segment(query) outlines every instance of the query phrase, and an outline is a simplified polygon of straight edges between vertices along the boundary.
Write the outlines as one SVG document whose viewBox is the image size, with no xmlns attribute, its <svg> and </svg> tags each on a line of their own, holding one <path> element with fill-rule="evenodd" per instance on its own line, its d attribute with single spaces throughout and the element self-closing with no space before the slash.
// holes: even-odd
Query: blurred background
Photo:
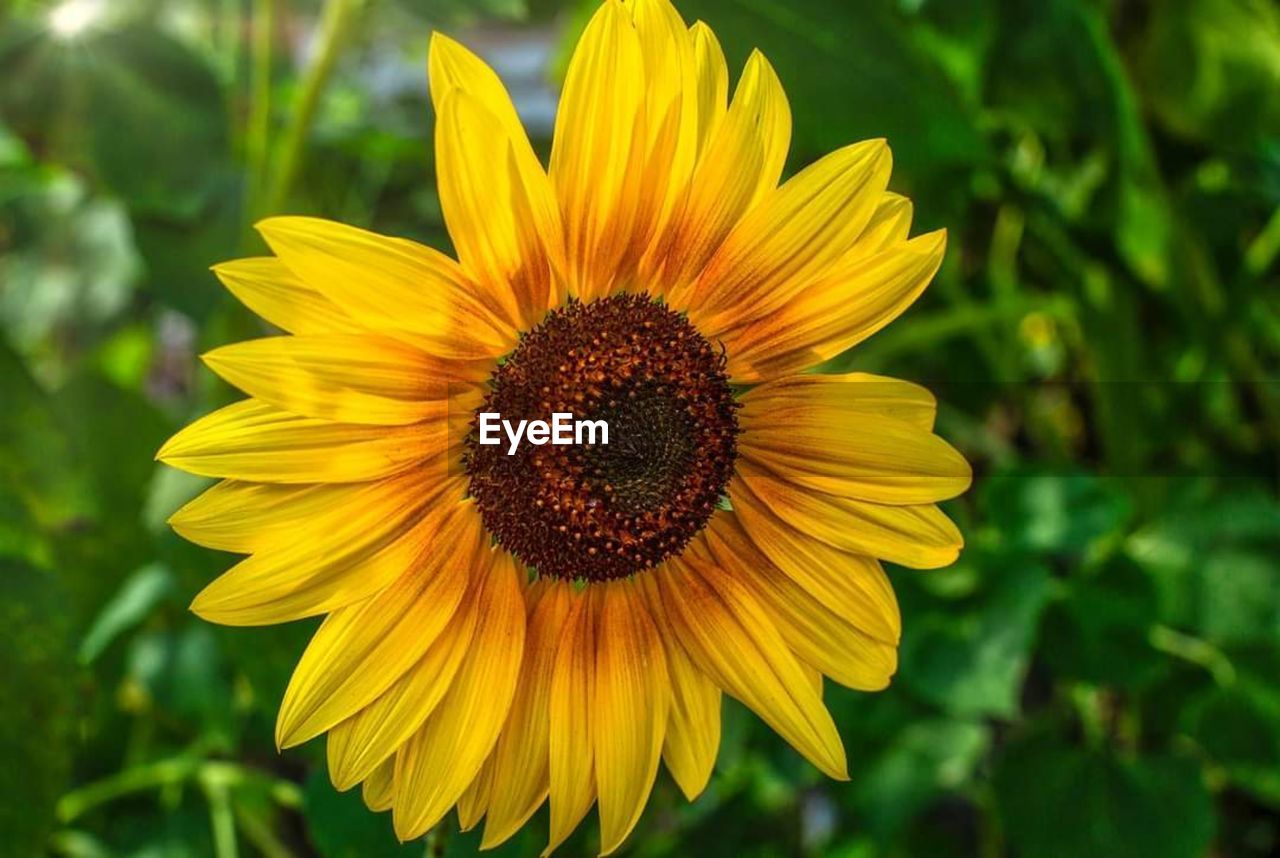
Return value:
<svg viewBox="0 0 1280 858">
<path fill-rule="evenodd" d="M 885 135 L 895 151 L 894 188 L 915 198 L 918 230 L 949 228 L 950 254 L 933 287 L 901 320 L 827 368 L 885 372 L 926 383 L 941 396 L 940 430 L 976 464 L 976 489 L 950 506 L 970 542 L 958 566 L 937 572 L 892 571 L 904 613 L 901 672 L 881 695 L 826 690 L 851 755 L 851 782 L 827 782 L 738 705 L 727 702 L 718 773 L 703 798 L 689 806 L 664 773 L 625 855 L 1248 858 L 1280 854 L 1280 174 L 1280 10 L 1263 0 L 682 0 L 684 17 L 709 21 L 721 37 L 735 75 L 753 45 L 764 49 L 788 89 L 796 124 L 790 171 L 851 140 Z M 0 855 L 324 857 L 473 855 L 479 839 L 449 823 L 425 842 L 397 845 L 388 820 L 328 785 L 321 741 L 278 755 L 271 728 L 287 677 L 315 624 L 228 630 L 196 620 L 186 603 L 233 558 L 182 543 L 163 522 L 202 482 L 155 465 L 151 456 L 168 433 L 236 395 L 198 366 L 197 353 L 265 330 L 216 284 L 210 263 L 264 251 L 250 224 L 265 213 L 313 213 L 448 248 L 435 186 L 424 56 L 435 27 L 471 44 L 499 69 L 545 154 L 566 54 L 595 0 L 6 0 L 0 10 Z M 545 810 L 497 855 L 535 855 L 545 841 Z M 595 855 L 594 818 L 559 854 Z"/>
</svg>

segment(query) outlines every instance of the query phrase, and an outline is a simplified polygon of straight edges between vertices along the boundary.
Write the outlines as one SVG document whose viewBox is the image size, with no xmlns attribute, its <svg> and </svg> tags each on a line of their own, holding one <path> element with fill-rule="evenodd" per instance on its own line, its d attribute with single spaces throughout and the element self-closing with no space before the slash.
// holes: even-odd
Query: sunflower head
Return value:
<svg viewBox="0 0 1280 858">
<path fill-rule="evenodd" d="M 629 576 L 681 551 L 705 525 L 720 502 L 732 472 L 737 432 L 736 403 L 724 370 L 724 358 L 684 317 L 644 296 L 619 294 L 587 304 L 573 301 L 549 314 L 495 371 L 480 411 L 520 422 L 566 412 L 600 422 L 614 436 L 560 446 L 522 446 L 512 453 L 498 445 L 479 446 L 475 430 L 467 438 L 469 491 L 496 542 L 540 574 L 566 580 L 605 581 Z"/>
<path fill-rule="evenodd" d="M 196 597 L 192 609 L 214 622 L 251 625 L 325 616 L 285 691 L 276 732 L 282 747 L 327 734 L 330 775 L 338 790 L 360 785 L 370 808 L 391 811 L 400 838 L 419 837 L 455 808 L 463 828 L 484 822 L 484 845 L 502 843 L 547 802 L 551 850 L 597 805 L 602 853 L 614 851 L 638 822 L 661 761 L 690 800 L 706 786 L 718 753 L 722 693 L 741 700 L 825 774 L 846 778 L 845 751 L 821 696 L 824 677 L 859 691 L 882 689 L 895 671 L 900 614 L 880 560 L 926 569 L 953 562 L 963 540 L 936 504 L 968 487 L 968 464 L 934 432 L 935 400 L 916 384 L 859 373 L 824 375 L 806 371 L 880 330 L 915 300 L 941 264 L 945 234 L 910 235 L 912 204 L 887 189 L 891 160 L 885 141 L 852 143 L 780 182 L 791 130 L 788 103 L 768 61 L 753 53 L 732 92 L 722 50 L 706 25 L 687 26 L 667 0 L 606 0 L 588 24 L 569 64 L 548 167 L 537 158 L 499 77 L 460 44 L 435 35 L 429 60 L 440 198 L 457 259 L 411 241 L 312 218 L 274 217 L 259 226 L 274 255 L 220 264 L 216 273 L 238 298 L 285 334 L 214 349 L 205 362 L 249 397 L 185 427 L 158 453 L 167 464 L 223 480 L 175 514 L 171 524 L 191 541 L 244 556 Z M 489 444 L 483 434 L 487 415 L 521 427 L 562 414 L 608 428 L 570 443 Z"/>
</svg>

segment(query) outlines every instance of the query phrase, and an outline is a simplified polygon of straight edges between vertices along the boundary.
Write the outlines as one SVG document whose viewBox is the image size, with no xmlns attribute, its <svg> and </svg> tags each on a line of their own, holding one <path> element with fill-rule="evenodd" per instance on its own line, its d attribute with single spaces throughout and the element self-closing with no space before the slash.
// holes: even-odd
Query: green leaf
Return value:
<svg viewBox="0 0 1280 858">
<path fill-rule="evenodd" d="M 1218 645 L 1258 641 L 1280 642 L 1280 571 L 1274 558 L 1280 546 L 1280 503 L 1266 493 L 1240 486 L 1228 494 L 1175 498 L 1166 515 L 1134 534 L 1128 541 L 1128 552 L 1151 573 L 1159 595 L 1161 618 L 1167 623 L 1193 629 Z"/>
<path fill-rule="evenodd" d="M 146 629 L 131 637 L 126 654 L 126 674 L 132 688 L 145 693 L 143 700 L 154 702 L 156 709 L 176 720 L 185 720 L 200 729 L 200 734 L 211 746 L 220 747 L 226 744 L 234 704 L 223 656 L 218 644 L 218 633 L 209 624 L 192 617 L 182 628 L 173 631 Z"/>
<path fill-rule="evenodd" d="M 156 469 L 148 485 L 146 500 L 142 510 L 142 522 L 148 530 L 154 533 L 163 533 L 168 531 L 168 519 L 181 507 L 212 485 L 214 480 L 167 467 Z"/>
<path fill-rule="evenodd" d="M 1273 678 L 1280 674 L 1280 651 L 1273 646 L 1255 647 L 1229 652 L 1236 678 L 1234 683 L 1226 687 L 1215 687 L 1189 700 L 1182 711 L 1182 726 L 1214 761 L 1224 767 L 1232 782 L 1273 807 L 1280 808 L 1280 689 Z"/>
<path fill-rule="evenodd" d="M 47 550 L 41 534 L 22 499 L 13 488 L 4 481 L 0 479 L 0 555 L 28 561 L 37 564 L 46 556 Z"/>
<path fill-rule="evenodd" d="M 0 761 L 0 832 L 0 858 L 24 858 L 45 853 L 45 841 L 54 823 L 54 805 L 68 778 L 74 737 L 74 669 L 61 590 L 53 576 L 11 559 L 0 558 Z"/>
<path fill-rule="evenodd" d="M 155 469 L 154 452 L 172 426 L 139 392 L 125 390 L 93 373 L 78 373 L 44 404 L 47 418 L 57 431 L 31 440 L 35 459 L 30 463 L 38 473 L 55 473 L 65 467 L 75 475 L 76 515 L 51 520 L 50 543 L 55 565 L 68 590 L 69 604 L 65 605 L 87 629 L 129 573 L 155 560 L 155 546 L 140 516 L 150 478 Z"/>
<path fill-rule="evenodd" d="M 76 446 L 79 466 L 89 474 L 102 501 L 102 516 L 116 525 L 141 530 L 140 510 L 144 503 L 149 483 L 155 470 L 154 454 L 172 429 L 172 423 L 140 392 L 122 388 L 96 373 L 81 373 L 72 378 L 53 398 L 53 405 Z M 86 420 L 84 415 L 93 415 L 93 420 Z M 122 576 L 127 568 L 116 570 Z"/>
<path fill-rule="evenodd" d="M 94 158 L 108 184 L 129 201 L 132 209 L 191 219 L 199 214 L 227 162 L 227 125 L 221 90 L 211 68 L 199 55 L 150 24 L 137 24 L 117 30 L 108 31 L 92 46 L 103 59 L 94 73 L 93 104 L 89 110 Z M 164 128 L 164 134 L 120 134 L 119 128 Z"/>
<path fill-rule="evenodd" d="M 906 726 L 880 755 L 866 767 L 856 779 L 857 802 L 863 812 L 869 831 L 883 838 L 893 834 L 928 802 L 941 792 L 958 790 L 969 780 L 976 765 L 987 749 L 990 738 L 989 728 L 976 722 L 935 719 L 919 720 Z"/>
<path fill-rule="evenodd" d="M 1148 641 L 1149 630 L 1158 619 L 1158 601 L 1155 585 L 1143 569 L 1127 558 L 1121 557 L 1114 560 L 1093 576 L 1068 581 L 1062 599 L 1048 612 L 1042 632 L 1041 653 L 1047 667 L 1059 677 L 1097 684 L 1138 688 L 1156 679 L 1167 666 L 1164 656 L 1154 650 Z"/>
<path fill-rule="evenodd" d="M 1211 756 L 1226 767 L 1234 780 L 1269 799 L 1272 804 L 1280 804 L 1280 721 L 1280 713 L 1273 694 L 1269 696 L 1248 690 L 1232 689 L 1212 696 L 1190 709 L 1191 727 L 1194 736 Z"/>
<path fill-rule="evenodd" d="M 959 603 L 918 618 L 904 627 L 901 654 L 900 683 L 954 715 L 992 715 L 1009 718 L 1017 714 L 1019 692 L 1028 667 L 1037 624 L 1049 596 L 1049 574 L 1043 565 L 1003 555 L 967 558 L 966 563 L 977 563 L 984 589 Z"/>
<path fill-rule="evenodd" d="M 1260 139 L 1280 133 L 1280 10 L 1267 0 L 1169 0 L 1152 6 L 1136 57 L 1136 67 L 1145 98 L 1161 122 L 1177 134 L 1236 150 L 1245 149 Z"/>
<path fill-rule="evenodd" d="M 153 218 L 140 221 L 136 226 L 136 238 L 139 250 L 148 262 L 145 289 L 165 305 L 207 325 L 215 310 L 229 302 L 227 294 L 209 268 L 241 254 L 237 246 L 238 231 L 240 227 L 239 188 L 233 182 L 223 182 L 215 187 L 211 198 L 199 218 L 187 220 Z"/>
<path fill-rule="evenodd" d="M 818 0 L 689 0 L 679 5 L 686 20 L 703 19 L 714 29 L 723 44 L 732 69 L 740 69 L 750 50 L 758 47 L 774 65 L 790 101 L 794 122 L 792 159 L 801 165 L 850 142 L 877 137 L 887 138 L 902 174 L 914 176 L 983 161 L 987 156 L 986 144 L 976 126 L 976 112 L 928 49 L 917 41 L 918 31 L 892 4 L 878 0 L 856 4 Z"/>
<path fill-rule="evenodd" d="M 401 844 L 396 840 L 389 815 L 374 813 L 365 806 L 358 788 L 342 793 L 336 791 L 323 772 L 315 772 L 307 781 L 304 788 L 304 811 L 309 837 L 319 855 L 325 858 L 393 858 L 397 856 L 413 856 L 419 858 L 424 852 L 421 844 Z"/>
<path fill-rule="evenodd" d="M 72 41 L 60 41 L 43 28 L 32 28 L 0 45 L 0 75 L 13 84 L 0 91 L 0 107 L 15 130 L 26 138 L 46 139 L 55 158 L 82 167 L 125 200 L 133 210 L 189 219 L 198 215 L 216 178 L 229 167 L 226 115 L 218 82 L 209 66 L 197 53 L 146 22 L 95 29 Z"/>
<path fill-rule="evenodd" d="M 50 399 L 32 380 L 21 360 L 4 343 L 0 341 L 0 448 L 0 483 L 8 486 L 14 496 L 20 498 L 35 522 L 42 527 L 63 524 L 87 515 L 93 510 L 93 496 L 84 472 L 77 468 L 74 448 L 57 416 Z"/>
<path fill-rule="evenodd" d="M 1141 280 L 1160 287 L 1169 279 L 1174 230 L 1169 197 L 1156 165 L 1154 149 L 1143 122 L 1141 107 L 1119 49 L 1112 39 L 1103 4 L 1064 0 L 1013 0 L 1007 4 L 991 70 L 991 98 L 994 105 L 1041 134 L 1065 157 L 1084 146 L 1103 146 L 1112 164 L 1109 194 L 1111 224 L 1098 224 L 1100 232 L 1109 233 L 1122 257 Z"/>
<path fill-rule="evenodd" d="M 166 566 L 153 563 L 139 569 L 127 578 L 114 598 L 106 604 L 81 642 L 78 655 L 81 662 L 87 664 L 97 658 L 105 648 L 121 634 L 141 622 L 159 602 L 170 594 L 173 588 L 173 576 Z"/>
<path fill-rule="evenodd" d="M 1008 840 L 1020 855 L 1042 858 L 1081 858 L 1085 856 L 1123 856 L 1127 858 L 1202 858 L 1214 833 L 1213 805 L 1197 762 L 1179 757 L 1159 755 L 1127 760 L 1102 751 L 1071 748 L 1046 737 L 1026 739 L 1010 746 L 998 762 L 993 780 L 999 816 Z"/>
<path fill-rule="evenodd" d="M 29 166 L 30 161 L 30 153 L 20 138 L 13 134 L 4 124 L 0 122 L 0 169 L 10 169 Z"/>
<path fill-rule="evenodd" d="M 1206 638 L 1220 644 L 1267 640 L 1280 644 L 1280 566 L 1276 554 L 1235 550 L 1225 550 L 1205 558 L 1199 568 L 1201 593 L 1199 626 Z"/>
<path fill-rule="evenodd" d="M 11 342 L 25 353 L 49 352 L 48 342 L 56 337 L 86 338 L 86 332 L 117 318 L 126 308 L 141 274 L 142 264 L 135 249 L 132 228 L 124 207 L 119 202 L 91 194 L 83 181 L 63 169 L 42 169 L 0 192 L 0 222 L 7 222 L 8 240 L 0 244 L 5 251 L 0 256 L 0 321 Z M 64 367 L 50 360 L 49 374 L 58 374 Z M 6 185 L 0 174 L 0 189 Z"/>
<path fill-rule="evenodd" d="M 1025 469 L 995 474 L 986 480 L 980 489 L 983 506 L 991 524 L 1010 548 L 1032 552 L 1076 556 L 1083 555 L 1095 541 L 1118 530 L 1128 518 L 1130 505 L 1120 482 L 1085 474 L 1044 474 Z"/>
</svg>

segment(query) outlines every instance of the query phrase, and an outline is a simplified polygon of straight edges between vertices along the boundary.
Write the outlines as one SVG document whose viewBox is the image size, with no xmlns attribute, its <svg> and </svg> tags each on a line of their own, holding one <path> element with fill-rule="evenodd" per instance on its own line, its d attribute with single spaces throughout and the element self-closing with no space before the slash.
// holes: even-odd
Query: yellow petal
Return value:
<svg viewBox="0 0 1280 858">
<path fill-rule="evenodd" d="M 292 538 L 296 528 L 329 509 L 348 506 L 352 497 L 357 497 L 382 483 L 291 485 L 268 484 L 223 480 L 184 505 L 169 518 L 168 523 L 184 539 L 212 549 L 247 554 Z"/>
<path fill-rule="evenodd" d="M 696 160 L 698 145 L 698 70 L 693 38 L 676 9 L 668 0 L 631 0 L 627 5 L 639 40 L 644 74 L 644 92 L 643 161 L 636 172 L 644 179 L 635 185 L 635 217 L 628 258 L 623 265 L 628 269 L 641 258 L 653 239 L 662 235 L 678 203 L 682 199 Z"/>
<path fill-rule="evenodd" d="M 842 408 L 841 397 L 828 395 L 834 388 L 828 384 L 810 387 L 812 394 L 789 406 L 781 417 L 770 410 L 768 398 L 744 397 L 739 417 L 742 435 L 738 445 L 743 458 L 765 467 L 797 485 L 844 497 L 888 504 L 902 505 L 931 503 L 956 496 L 968 488 L 973 473 L 964 458 L 943 439 L 902 419 L 865 412 L 852 412 Z"/>
<path fill-rule="evenodd" d="M 744 318 L 764 317 L 790 302 L 796 291 L 827 270 L 851 248 L 873 214 L 884 191 L 891 171 L 891 156 L 883 140 L 873 140 L 840 149 L 812 164 L 760 201 L 728 235 L 692 289 L 689 310 L 691 320 L 710 338 L 742 322 Z"/>
<path fill-rule="evenodd" d="M 416 838 L 435 825 L 462 796 L 491 752 L 509 712 L 521 666 L 525 636 L 525 605 L 521 573 L 511 556 L 501 549 L 489 549 L 489 560 L 472 573 L 479 576 L 479 618 L 472 644 L 447 694 L 417 733 L 396 754 L 396 789 L 393 822 L 400 840 Z"/>
<path fill-rule="evenodd" d="M 547 245 L 560 241 L 558 216 L 550 184 L 530 149 L 527 162 L 519 159 L 511 141 L 503 135 L 503 124 L 476 99 L 464 91 L 453 89 L 437 102 L 436 145 L 438 182 L 442 209 L 461 262 L 514 327 L 525 330 L 538 322 L 557 296 Z M 539 232 L 539 220 L 547 225 Z"/>
<path fill-rule="evenodd" d="M 693 46 L 697 92 L 697 153 L 703 153 L 727 110 L 728 81 L 727 65 L 719 42 L 710 27 L 699 21 L 689 28 Z"/>
<path fill-rule="evenodd" d="M 390 476 L 444 453 L 448 440 L 443 422 L 394 427 L 337 423 L 291 414 L 269 404 L 250 399 L 224 407 L 195 421 L 170 438 L 157 454 L 157 459 L 175 468 L 204 476 L 277 483 L 361 482 Z"/>
<path fill-rule="evenodd" d="M 434 33 L 430 51 L 431 89 L 437 117 L 436 128 L 437 174 L 443 212 L 461 262 L 486 289 L 490 300 L 504 307 L 507 316 L 519 329 L 527 329 L 562 297 L 556 269 L 562 267 L 563 238 L 558 205 L 553 188 L 525 134 L 510 99 L 496 73 L 461 44 Z"/>
<path fill-rule="evenodd" d="M 295 669 L 278 713 L 276 739 L 281 747 L 293 746 L 312 738 L 369 705 L 418 661 L 452 618 L 462 600 L 475 565 L 488 547 L 478 514 L 468 501 L 447 511 L 436 544 L 453 548 L 450 552 L 425 551 L 417 568 L 411 568 L 375 597 L 331 613 L 314 636 Z"/>
<path fill-rule="evenodd" d="M 649 609 L 661 636 L 671 688 L 671 704 L 662 753 L 663 760 L 683 793 L 691 801 L 703 791 L 712 773 L 720 742 L 721 728 L 721 691 L 693 662 L 677 639 L 672 623 L 666 616 L 660 598 L 653 598 L 654 591 L 646 589 L 645 594 Z"/>
<path fill-rule="evenodd" d="M 632 237 L 635 218 L 635 192 L 641 183 L 645 133 L 643 125 L 644 73 L 640 42 L 628 11 L 618 0 L 606 0 L 589 22 L 570 61 L 555 124 L 550 173 L 561 206 L 567 242 L 567 270 L 571 290 L 585 301 L 608 293 L 620 261 Z"/>
<path fill-rule="evenodd" d="M 892 587 L 879 562 L 871 557 L 843 551 L 789 525 L 779 518 L 740 479 L 734 487 L 734 512 L 751 541 L 784 573 L 821 603 L 858 628 L 884 642 L 896 644 L 900 638 L 901 624 L 899 608 Z"/>
<path fill-rule="evenodd" d="M 878 202 L 876 209 L 864 230 L 858 237 L 854 246 L 841 262 L 848 262 L 861 257 L 871 256 L 908 239 L 913 217 L 913 205 L 909 199 L 896 193 L 886 192 Z"/>
<path fill-rule="evenodd" d="M 457 811 L 460 830 L 464 832 L 469 831 L 475 827 L 485 815 L 493 788 L 491 760 L 486 760 L 482 765 L 479 772 L 459 798 L 457 804 Z"/>
<path fill-rule="evenodd" d="M 358 333 L 362 328 L 336 304 L 303 282 L 278 259 L 273 257 L 239 259 L 214 265 L 213 271 L 235 297 L 264 320 L 285 331 L 296 334 Z"/>
<path fill-rule="evenodd" d="M 671 693 L 660 638 L 647 609 L 631 580 L 621 580 L 597 586 L 603 589 L 597 643 L 595 697 L 593 708 L 596 776 L 601 827 L 601 855 L 614 852 L 638 822 L 653 784 L 661 753 Z"/>
<path fill-rule="evenodd" d="M 503 136 L 512 140 L 527 139 L 523 126 L 505 87 L 496 73 L 478 56 L 463 45 L 440 32 L 432 32 L 429 46 L 428 65 L 430 92 L 434 104 L 439 105 L 446 93 L 456 89 L 466 91 L 479 101 L 501 124 Z"/>
<path fill-rule="evenodd" d="M 328 530 L 328 525 L 316 526 L 316 522 L 326 516 L 362 508 L 380 498 L 392 503 L 396 492 L 407 492 L 401 503 L 409 503 L 416 494 L 415 489 L 451 490 L 463 485 L 448 470 L 447 464 L 437 468 L 429 464 L 382 480 L 364 483 L 277 484 L 222 480 L 189 502 L 173 514 L 167 522 L 185 539 L 208 548 L 244 554 L 254 553 L 285 543 L 296 542 L 298 532 L 310 528 L 321 535 Z"/>
<path fill-rule="evenodd" d="M 392 807 L 394 790 L 394 758 L 389 758 L 378 766 L 362 786 L 362 796 L 366 804 L 371 810 L 379 812 L 388 810 Z"/>
<path fill-rule="evenodd" d="M 824 686 L 823 675 L 821 671 L 807 663 L 802 661 L 801 666 L 804 674 L 813 689 L 815 694 L 821 699 L 824 691 Z"/>
<path fill-rule="evenodd" d="M 367 598 L 392 583 L 413 565 L 441 532 L 441 515 L 432 513 L 447 497 L 458 498 L 463 490 L 460 478 L 447 486 L 425 479 L 416 471 L 395 480 L 366 485 L 346 497 L 353 505 L 329 504 L 305 522 L 298 522 L 286 538 L 271 542 L 210 583 L 193 599 L 191 610 L 208 621 L 231 625 L 273 624 L 325 613 Z"/>
<path fill-rule="evenodd" d="M 595 697 L 598 588 L 589 588 L 574 596 L 572 609 L 559 644 L 552 673 L 549 716 L 549 764 L 550 838 L 543 855 L 547 855 L 565 840 L 585 815 L 596 798 L 592 706 Z"/>
<path fill-rule="evenodd" d="M 725 576 L 713 581 L 683 557 L 667 563 L 643 579 L 658 589 L 666 615 L 670 618 L 680 641 L 698 665 L 711 679 L 755 712 L 814 765 L 833 778 L 847 779 L 845 756 L 837 730 L 817 691 L 766 611 L 746 587 Z"/>
<path fill-rule="evenodd" d="M 508 351 L 515 343 L 515 331 L 503 321 L 474 292 L 455 263 L 437 251 L 408 240 L 388 237 L 324 219 L 291 216 L 270 218 L 260 222 L 257 227 L 274 252 L 298 277 L 333 301 L 360 322 L 446 359 L 471 360 L 495 357 Z"/>
<path fill-rule="evenodd" d="M 707 530 L 709 544 L 718 562 L 705 567 L 705 573 L 718 589 L 723 589 L 727 578 L 743 585 L 759 599 L 787 643 L 803 661 L 845 686 L 859 690 L 879 690 L 886 687 L 897 665 L 895 643 L 878 640 L 847 621 L 781 571 L 753 545 L 730 512 L 722 511 Z"/>
<path fill-rule="evenodd" d="M 927 432 L 933 429 L 937 406 L 936 400 L 926 388 L 907 381 L 865 373 L 811 374 L 789 376 L 754 387 L 743 396 L 744 401 L 751 401 L 759 412 L 777 416 L 778 422 L 785 422 L 792 413 L 811 411 L 815 402 L 848 412 L 885 416 L 908 423 Z"/>
<path fill-rule="evenodd" d="M 781 84 L 765 57 L 757 51 L 749 57 L 726 114 L 717 122 L 698 159 L 685 202 L 669 229 L 669 240 L 661 246 L 662 276 L 669 302 L 678 310 L 687 310 L 691 299 L 688 289 L 743 216 L 776 189 L 790 143 L 791 113 Z M 704 40 L 703 50 L 712 53 L 707 62 L 716 65 L 715 49 Z"/>
<path fill-rule="evenodd" d="M 834 266 L 798 291 L 789 302 L 770 315 L 739 320 L 721 334 L 729 356 L 729 373 L 737 380 L 751 382 L 797 372 L 840 354 L 880 330 L 910 306 L 926 288 L 941 264 L 946 244 L 945 231 L 936 231 L 866 256 L 855 256 Z"/>
<path fill-rule="evenodd" d="M 337 790 L 345 790 L 368 777 L 375 768 L 399 749 L 433 712 L 450 687 L 468 649 L 471 645 L 478 618 L 477 587 L 473 584 L 445 628 L 431 644 L 421 659 L 372 703 L 329 731 L 327 747 L 330 778 Z"/>
<path fill-rule="evenodd" d="M 885 505 L 844 498 L 803 489 L 741 459 L 735 467 L 739 478 L 730 483 L 729 494 L 735 509 L 752 506 L 762 515 L 772 514 L 789 527 L 842 550 L 877 557 L 912 568 L 931 569 L 946 566 L 955 561 L 964 542 L 958 528 L 934 505 Z"/>
<path fill-rule="evenodd" d="M 549 720 L 552 675 L 558 648 L 573 601 L 572 585 L 558 580 L 541 579 L 533 587 L 542 592 L 530 614 L 525 657 L 515 699 L 506 725 L 490 760 L 496 788 L 491 791 L 482 845 L 485 850 L 498 845 L 513 835 L 545 800 L 549 789 Z"/>
<path fill-rule="evenodd" d="M 442 378 L 445 364 L 395 340 L 374 334 L 332 334 L 324 335 L 275 337 L 242 342 L 218 348 L 204 355 L 203 360 L 217 374 L 251 396 L 298 415 L 340 422 L 392 425 L 415 423 L 431 417 L 442 418 L 446 415 L 447 383 Z"/>
</svg>

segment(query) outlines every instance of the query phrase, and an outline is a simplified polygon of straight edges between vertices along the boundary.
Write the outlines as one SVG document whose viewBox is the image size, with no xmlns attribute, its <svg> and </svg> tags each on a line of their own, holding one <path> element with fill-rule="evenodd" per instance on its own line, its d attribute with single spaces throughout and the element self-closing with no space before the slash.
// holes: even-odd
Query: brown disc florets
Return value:
<svg viewBox="0 0 1280 858">
<path fill-rule="evenodd" d="M 620 295 L 585 304 L 573 302 L 554 312 L 523 337 L 517 349 L 496 369 L 467 441 L 466 464 L 471 490 L 487 527 L 499 544 L 540 573 L 564 579 L 608 580 L 631 575 L 681 551 L 714 513 L 731 475 L 736 453 L 736 405 L 724 371 L 725 358 L 683 317 L 643 296 Z M 526 438 L 511 455 L 506 433 L 499 444 L 479 444 L 479 414 L 496 413 L 515 427 L 521 420 L 552 422 L 554 413 L 567 413 L 577 420 L 604 420 L 608 427 L 608 443 L 533 446 Z"/>
</svg>

